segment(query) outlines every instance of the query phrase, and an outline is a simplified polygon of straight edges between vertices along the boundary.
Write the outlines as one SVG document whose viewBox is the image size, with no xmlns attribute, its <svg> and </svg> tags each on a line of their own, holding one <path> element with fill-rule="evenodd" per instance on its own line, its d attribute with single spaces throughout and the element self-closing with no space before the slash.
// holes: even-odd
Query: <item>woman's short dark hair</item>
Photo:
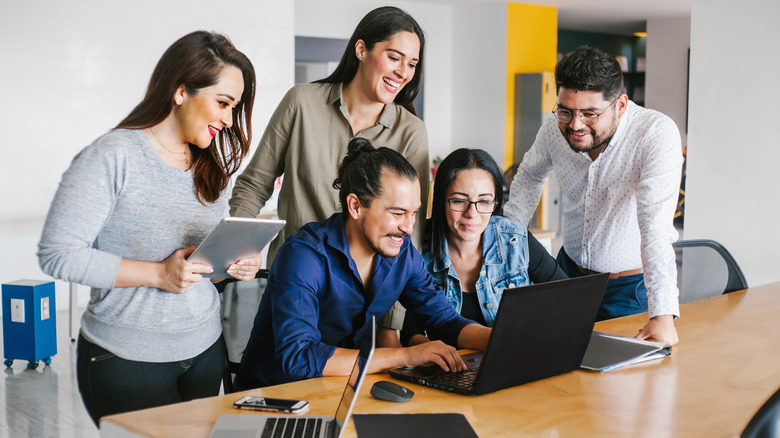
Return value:
<svg viewBox="0 0 780 438">
<path fill-rule="evenodd" d="M 193 95 L 200 89 L 216 84 L 220 74 L 226 66 L 233 66 L 242 71 L 244 87 L 240 101 L 233 110 L 233 124 L 231 128 L 221 130 L 208 148 L 189 147 L 193 154 L 193 177 L 195 181 L 196 195 L 201 202 L 215 202 L 228 185 L 231 175 L 239 169 L 241 162 L 249 150 L 252 132 L 251 121 L 253 103 L 255 95 L 255 72 L 251 61 L 231 43 L 227 37 L 212 32 L 196 31 L 184 36 L 171 45 L 162 56 L 152 74 L 145 97 L 116 128 L 142 129 L 151 127 L 163 121 L 172 111 L 174 94 L 181 85 L 185 86 L 188 94 Z"/>
<path fill-rule="evenodd" d="M 394 102 L 404 107 L 413 114 L 417 115 L 414 105 L 414 100 L 420 89 L 424 65 L 423 61 L 425 38 L 421 28 L 411 15 L 396 7 L 386 6 L 371 10 L 359 23 L 350 38 L 339 64 L 331 75 L 315 82 L 320 83 L 338 83 L 349 84 L 356 74 L 360 63 L 355 52 L 355 46 L 358 40 L 362 39 L 368 51 L 372 51 L 376 43 L 387 41 L 396 33 L 402 31 L 413 32 L 418 36 L 420 43 L 419 55 L 414 74 L 412 78 L 395 97 Z"/>
<path fill-rule="evenodd" d="M 502 173 L 497 163 L 489 153 L 480 149 L 474 149 L 460 148 L 449 154 L 439 165 L 437 169 L 434 184 L 431 219 L 428 224 L 430 228 L 431 249 L 434 257 L 440 260 L 443 258 L 448 227 L 446 219 L 446 209 L 448 208 L 446 198 L 448 189 L 455 179 L 460 171 L 468 169 L 480 169 L 486 171 L 493 181 L 495 196 L 494 200 L 498 203 L 494 214 L 501 214 L 501 209 L 504 201 L 503 192 L 503 178 Z"/>
<path fill-rule="evenodd" d="M 353 138 L 348 145 L 348 152 L 338 169 L 338 178 L 332 183 L 333 188 L 339 190 L 339 198 L 343 212 L 348 212 L 346 197 L 351 193 L 355 194 L 363 206 L 369 207 L 374 199 L 382 195 L 382 175 L 385 170 L 392 172 L 397 175 L 414 181 L 420 177 L 414 168 L 400 153 L 386 147 L 374 148 L 370 141 L 363 138 Z"/>
<path fill-rule="evenodd" d="M 599 49 L 585 46 L 581 46 L 563 57 L 557 64 L 555 70 L 556 90 L 560 91 L 560 87 L 578 91 L 591 91 L 602 92 L 605 99 L 610 100 L 626 92 L 624 84 L 623 75 L 620 65 L 614 57 Z"/>
</svg>

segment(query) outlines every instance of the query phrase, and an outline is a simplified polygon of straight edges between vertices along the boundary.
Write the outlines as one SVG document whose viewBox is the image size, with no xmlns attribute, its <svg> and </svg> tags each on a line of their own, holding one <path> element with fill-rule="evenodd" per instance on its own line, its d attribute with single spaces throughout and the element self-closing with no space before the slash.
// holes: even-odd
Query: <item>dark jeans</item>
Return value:
<svg viewBox="0 0 780 438">
<path fill-rule="evenodd" d="M 644 277 L 642 273 L 634 275 L 616 278 L 608 281 L 606 292 L 597 316 L 598 321 L 644 312 L 648 311 L 647 302 L 647 290 L 644 283 Z M 576 267 L 575 263 L 566 253 L 562 246 L 556 260 L 558 264 L 571 278 L 583 276 Z"/>
<path fill-rule="evenodd" d="M 222 336 L 208 349 L 194 358 L 175 362 L 155 363 L 125 360 L 90 342 L 80 335 L 78 340 L 77 363 L 77 372 L 79 388 L 86 408 L 96 425 L 103 416 L 165 405 L 200 398 L 218 395 L 225 364 L 224 356 L 225 348 Z"/>
</svg>

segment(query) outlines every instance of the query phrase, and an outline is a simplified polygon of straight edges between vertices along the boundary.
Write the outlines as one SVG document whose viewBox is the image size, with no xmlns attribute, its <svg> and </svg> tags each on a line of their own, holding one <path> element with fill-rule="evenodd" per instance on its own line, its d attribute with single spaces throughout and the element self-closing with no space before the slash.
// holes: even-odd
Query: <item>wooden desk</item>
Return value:
<svg viewBox="0 0 780 438">
<path fill-rule="evenodd" d="M 677 326 L 681 341 L 670 358 L 604 374 L 578 371 L 481 396 L 461 396 L 406 383 L 416 394 L 410 402 L 398 404 L 373 399 L 367 391 L 375 381 L 390 378 L 385 374 L 368 376 L 355 409 L 358 413 L 459 412 L 464 414 L 481 437 L 509 436 L 582 437 L 589 436 L 650 437 L 729 437 L 738 435 L 758 408 L 780 385 L 780 282 L 684 305 Z M 174 436 L 207 437 L 213 422 L 221 413 L 239 413 L 230 404 L 244 394 L 255 394 L 273 397 L 307 399 L 311 405 L 310 414 L 333 415 L 345 378 L 321 378 L 108 417 L 104 421 L 100 436 Z M 634 335 L 647 315 L 634 315 L 596 324 L 596 330 L 625 335 Z M 346 436 L 355 436 L 352 424 Z"/>
</svg>

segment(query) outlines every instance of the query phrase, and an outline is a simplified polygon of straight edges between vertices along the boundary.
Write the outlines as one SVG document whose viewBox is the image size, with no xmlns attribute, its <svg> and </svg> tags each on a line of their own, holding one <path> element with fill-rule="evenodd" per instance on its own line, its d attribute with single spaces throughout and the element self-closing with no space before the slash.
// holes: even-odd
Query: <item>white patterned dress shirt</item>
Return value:
<svg viewBox="0 0 780 438">
<path fill-rule="evenodd" d="M 679 237 L 672 223 L 678 197 L 683 159 L 679 132 L 674 122 L 662 113 L 641 107 L 631 101 L 607 147 L 594 161 L 586 153 L 574 152 L 567 143 L 553 114 L 547 115 L 531 149 L 526 153 L 512 183 L 509 199 L 503 214 L 527 225 L 536 209 L 546 178 L 554 170 L 563 192 L 563 231 L 564 248 L 573 261 L 582 267 L 599 272 L 618 272 L 643 268 L 648 297 L 649 317 L 668 314 L 679 316 L 679 306 L 675 254 L 671 244 Z"/>
</svg>

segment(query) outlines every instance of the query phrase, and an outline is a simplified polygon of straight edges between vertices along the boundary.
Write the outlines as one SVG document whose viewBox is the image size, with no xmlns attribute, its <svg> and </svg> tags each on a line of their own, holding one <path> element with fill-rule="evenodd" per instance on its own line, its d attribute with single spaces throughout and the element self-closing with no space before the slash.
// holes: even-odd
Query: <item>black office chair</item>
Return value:
<svg viewBox="0 0 780 438">
<path fill-rule="evenodd" d="M 748 284 L 742 271 L 734 258 L 725 247 L 716 241 L 704 239 L 683 240 L 673 243 L 677 258 L 678 280 L 678 286 L 680 290 L 680 303 L 688 302 L 732 292 L 748 288 Z"/>
<path fill-rule="evenodd" d="M 740 438 L 772 438 L 777 437 L 778 425 L 778 415 L 780 412 L 780 389 L 778 389 L 759 409 L 750 421 L 740 436 Z"/>
<path fill-rule="evenodd" d="M 235 376 L 238 372 L 240 367 L 240 362 L 235 362 L 230 360 L 227 346 L 227 342 L 225 342 L 225 365 L 223 371 L 222 385 L 224 394 L 229 394 L 235 392 L 235 389 L 233 384 L 233 380 Z"/>
<path fill-rule="evenodd" d="M 222 295 L 223 338 L 225 342 L 225 365 L 223 373 L 223 393 L 228 394 L 234 392 L 233 379 L 239 368 L 241 359 L 250 335 L 258 305 L 267 281 L 268 269 L 260 269 L 256 275 L 255 280 L 246 282 L 240 282 L 234 279 L 230 278 L 216 284 L 217 289 Z"/>
</svg>

